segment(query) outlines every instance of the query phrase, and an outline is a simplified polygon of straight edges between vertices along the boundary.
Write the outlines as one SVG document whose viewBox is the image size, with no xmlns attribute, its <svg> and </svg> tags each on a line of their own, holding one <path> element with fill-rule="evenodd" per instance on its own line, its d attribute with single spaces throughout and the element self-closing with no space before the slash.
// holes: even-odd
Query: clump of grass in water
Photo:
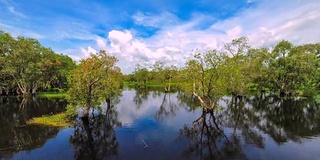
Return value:
<svg viewBox="0 0 320 160">
<path fill-rule="evenodd" d="M 66 111 L 58 114 L 52 115 L 47 115 L 40 117 L 33 118 L 27 121 L 27 124 L 30 125 L 39 125 L 55 127 L 62 127 L 60 128 L 68 127 L 73 125 L 73 121 L 76 117 L 77 115 L 77 111 L 76 107 L 72 106 L 73 105 L 69 105 L 66 107 Z"/>
<path fill-rule="evenodd" d="M 48 93 L 45 92 L 43 93 L 38 94 L 39 97 L 54 98 L 64 98 L 68 95 L 65 93 L 54 93 L 46 92 Z"/>
<path fill-rule="evenodd" d="M 69 119 L 68 121 L 68 116 L 66 112 L 62 112 L 64 113 L 61 113 L 53 115 L 48 115 L 40 117 L 33 118 L 27 121 L 27 124 L 32 125 L 41 125 L 55 127 L 67 127 L 72 126 L 72 124 Z"/>
</svg>

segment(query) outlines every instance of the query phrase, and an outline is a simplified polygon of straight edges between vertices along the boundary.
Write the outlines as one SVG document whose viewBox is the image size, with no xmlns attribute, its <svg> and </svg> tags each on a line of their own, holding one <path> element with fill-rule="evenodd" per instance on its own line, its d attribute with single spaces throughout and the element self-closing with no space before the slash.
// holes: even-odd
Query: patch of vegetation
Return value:
<svg viewBox="0 0 320 160">
<path fill-rule="evenodd" d="M 63 92 L 57 92 L 59 93 L 55 92 L 42 92 L 38 94 L 39 97 L 52 98 L 65 98 L 67 95 L 67 93 Z"/>
<path fill-rule="evenodd" d="M 52 127 L 59 127 L 63 128 L 65 127 L 69 127 L 73 125 L 73 121 L 77 115 L 76 109 L 75 107 L 67 106 L 67 110 L 64 112 L 58 114 L 50 115 L 45 115 L 41 117 L 36 117 L 29 120 L 27 122 L 28 125 L 40 125 Z"/>
</svg>

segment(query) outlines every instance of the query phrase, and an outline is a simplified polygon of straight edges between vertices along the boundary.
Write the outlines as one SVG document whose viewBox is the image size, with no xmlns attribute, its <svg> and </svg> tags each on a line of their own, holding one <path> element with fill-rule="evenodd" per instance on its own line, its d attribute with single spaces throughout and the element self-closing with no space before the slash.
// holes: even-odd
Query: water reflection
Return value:
<svg viewBox="0 0 320 160">
<path fill-rule="evenodd" d="M 288 141 L 292 141 L 298 143 L 303 143 L 306 138 L 312 138 L 320 135 L 320 120 L 319 105 L 312 101 L 308 100 L 280 98 L 270 94 L 251 97 L 243 100 L 239 100 L 228 97 L 224 97 L 220 104 L 225 104 L 222 111 L 217 112 L 203 113 L 199 118 L 194 121 L 192 126 L 187 125 L 180 129 L 180 138 L 186 138 L 190 140 L 187 148 L 184 152 L 184 155 L 193 154 L 202 159 L 247 159 L 248 154 L 252 159 L 252 153 L 245 153 L 243 149 L 247 150 L 247 146 L 254 147 L 258 149 L 265 149 L 266 143 L 270 144 L 271 140 L 265 141 L 270 137 L 276 144 L 286 146 Z M 273 154 L 284 154 L 277 151 Z M 299 154 L 295 156 L 302 157 L 304 156 Z M 284 158 L 290 157 L 290 155 L 285 155 Z M 301 153 L 305 155 L 310 153 Z M 265 155 L 267 158 L 271 155 Z"/>
<path fill-rule="evenodd" d="M 114 117 L 106 115 L 100 115 L 94 118 L 93 118 L 88 121 L 77 120 L 76 124 L 74 128 L 74 133 L 70 138 L 70 142 L 73 146 L 75 150 L 74 155 L 74 159 L 101 159 L 106 156 L 115 155 L 118 153 L 118 144 L 114 128 L 118 125 L 118 121 L 114 124 L 111 122 L 115 122 Z"/>
<path fill-rule="evenodd" d="M 246 155 L 242 151 L 241 145 L 240 144 L 240 140 L 236 133 L 233 134 L 229 137 L 227 137 L 220 125 L 217 123 L 216 118 L 213 112 L 206 113 L 204 112 L 198 119 L 194 121 L 192 127 L 185 125 L 180 131 L 180 138 L 186 137 L 185 138 L 189 139 L 189 143 L 187 149 L 183 151 L 183 155 L 188 157 L 192 154 L 195 154 L 197 158 L 204 159 L 247 159 Z"/>
<path fill-rule="evenodd" d="M 165 93 L 163 96 L 163 98 L 162 103 L 161 103 L 159 108 L 155 115 L 156 119 L 161 121 L 166 118 L 168 117 L 172 117 L 175 116 L 179 106 L 175 103 L 172 103 L 171 98 L 172 94 L 170 93 Z"/>
<path fill-rule="evenodd" d="M 48 138 L 51 138 L 58 133 L 59 130 L 57 128 L 53 128 L 36 126 L 26 126 L 26 122 L 28 119 L 46 114 L 51 114 L 60 112 L 64 110 L 66 105 L 66 101 L 59 99 L 50 99 L 34 97 L 30 97 L 29 99 L 24 99 L 20 97 L 0 97 L 0 131 L 1 135 L 0 140 L 0 158 L 2 154 L 5 157 L 10 157 L 12 152 L 16 152 L 20 150 L 30 150 L 39 147 L 45 143 Z"/>
<path fill-rule="evenodd" d="M 9 99 L 3 101 L 11 101 L 2 104 L 8 104 L 12 103 L 16 105 L 15 110 L 7 107 L 0 111 L 1 119 L 7 127 L 15 128 L 7 131 L 2 126 L 0 142 L 3 146 L 17 145 L 14 135 L 23 135 L 20 141 L 26 141 L 40 137 L 41 141 L 35 145 L 34 139 L 30 148 L 22 147 L 28 152 L 23 154 L 25 158 L 14 152 L 13 159 L 107 159 L 226 159 L 317 159 L 320 155 L 318 148 L 320 141 L 320 110 L 319 105 L 310 100 L 304 99 L 285 99 L 272 95 L 260 95 L 244 98 L 242 100 L 225 97 L 218 103 L 223 108 L 213 112 L 205 113 L 199 108 L 199 104 L 194 97 L 181 92 L 171 93 L 165 93 L 158 90 L 140 89 L 135 90 L 131 89 L 122 91 L 122 97 L 117 97 L 110 102 L 102 105 L 102 110 L 94 112 L 89 121 L 78 120 L 73 128 L 57 131 L 52 128 L 44 130 L 40 128 L 22 127 L 21 123 L 25 117 L 30 117 L 31 111 L 18 112 L 20 101 Z M 4 116 L 13 117 L 16 113 L 16 119 L 7 120 Z M 45 143 L 47 137 L 52 137 L 58 135 Z M 23 118 L 18 118 L 23 113 L 28 113 Z M 7 139 L 2 138 L 4 132 Z M 0 151 L 1 157 L 5 154 Z M 46 154 L 53 155 L 47 158 Z M 21 131 L 16 127 L 20 125 Z M 61 152 L 64 154 L 54 155 Z M 23 108 L 28 110 L 28 106 Z M 146 148 L 144 143 L 148 144 Z"/>
</svg>

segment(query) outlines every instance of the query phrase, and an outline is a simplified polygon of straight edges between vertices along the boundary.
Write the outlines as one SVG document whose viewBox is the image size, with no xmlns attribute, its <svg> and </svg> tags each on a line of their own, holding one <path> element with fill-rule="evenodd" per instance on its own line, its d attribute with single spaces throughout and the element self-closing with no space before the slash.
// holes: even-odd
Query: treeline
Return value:
<svg viewBox="0 0 320 160">
<path fill-rule="evenodd" d="M 320 44 L 308 44 L 296 46 L 289 42 L 284 40 L 280 42 L 272 48 L 253 48 L 248 45 L 248 39 L 243 37 L 226 44 L 222 50 L 213 50 L 203 53 L 196 53 L 193 59 L 187 60 L 185 67 L 179 68 L 172 66 L 166 66 L 161 62 L 156 62 L 151 68 L 145 68 L 137 65 L 134 73 L 125 76 L 124 80 L 128 83 L 137 84 L 139 87 L 156 83 L 161 83 L 166 86 L 164 90 L 170 90 L 170 85 L 172 82 L 181 89 L 187 92 L 194 92 L 201 95 L 201 97 L 206 97 L 228 95 L 241 96 L 249 94 L 252 90 L 265 92 L 266 91 L 278 93 L 283 96 L 289 96 L 293 95 L 302 96 L 312 96 L 318 94 L 320 87 L 320 78 L 319 74 L 320 60 Z"/>
<path fill-rule="evenodd" d="M 55 53 L 52 49 L 44 47 L 40 44 L 38 40 L 21 36 L 14 38 L 8 33 L 4 32 L 0 30 L 0 95 L 21 95 L 36 94 L 38 90 L 45 91 L 51 88 L 58 88 L 62 89 L 67 88 L 67 77 L 70 73 L 76 66 L 75 62 L 71 58 L 66 55 L 60 54 Z"/>
<path fill-rule="evenodd" d="M 81 60 L 77 66 L 70 57 L 61 54 L 57 54 L 49 48 L 44 47 L 35 39 L 21 37 L 13 38 L 10 34 L 0 31 L 0 90 L 2 94 L 34 94 L 39 90 L 46 90 L 50 87 L 54 87 L 68 89 L 68 100 L 72 106 L 81 106 L 85 108 L 84 113 L 86 117 L 91 107 L 96 107 L 102 102 L 110 103 L 115 96 L 120 94 L 123 80 L 129 83 L 133 83 L 140 87 L 148 85 L 164 85 L 164 91 L 170 91 L 173 84 L 178 89 L 198 99 L 205 111 L 214 109 L 217 105 L 218 100 L 225 95 L 232 95 L 240 98 L 251 93 L 251 91 L 270 92 L 274 92 L 284 96 L 313 96 L 319 94 L 320 86 L 320 44 L 308 44 L 296 46 L 289 42 L 284 40 L 280 42 L 272 48 L 253 48 L 248 45 L 248 39 L 244 37 L 237 39 L 225 44 L 224 48 L 220 50 L 212 50 L 202 53 L 196 53 L 192 59 L 186 60 L 186 65 L 181 68 L 171 65 L 166 65 L 158 60 L 151 68 L 145 68 L 137 65 L 133 74 L 123 76 L 120 69 L 117 65 L 118 59 L 102 50 L 88 58 Z"/>
</svg>

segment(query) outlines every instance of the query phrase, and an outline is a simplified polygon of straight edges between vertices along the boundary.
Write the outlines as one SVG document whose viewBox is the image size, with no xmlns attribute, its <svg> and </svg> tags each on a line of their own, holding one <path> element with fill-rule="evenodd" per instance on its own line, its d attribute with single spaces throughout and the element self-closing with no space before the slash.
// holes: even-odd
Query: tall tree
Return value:
<svg viewBox="0 0 320 160">
<path fill-rule="evenodd" d="M 274 48 L 272 52 L 273 54 L 273 58 L 271 61 L 269 68 L 270 72 L 269 76 L 271 81 L 270 82 L 273 86 L 273 90 L 280 90 L 280 95 L 285 95 L 286 92 L 292 94 L 300 88 L 303 87 L 308 86 L 313 78 L 318 69 L 317 68 L 317 60 L 316 53 L 308 53 L 308 50 L 306 48 L 297 46 L 296 48 L 293 44 L 287 41 L 280 41 Z"/>
<path fill-rule="evenodd" d="M 117 59 L 113 56 L 109 56 L 103 49 L 98 54 L 92 54 L 91 57 L 80 61 L 80 65 L 74 70 L 72 74 L 69 78 L 70 88 L 68 92 L 68 99 L 74 106 L 78 106 L 83 107 L 83 117 L 89 117 L 89 110 L 93 107 L 97 107 L 101 102 L 105 101 L 107 96 L 105 92 L 111 92 L 107 90 L 109 90 L 114 84 L 112 83 L 118 83 L 114 79 L 118 78 L 117 74 L 120 74 L 120 68 L 116 66 Z"/>
<path fill-rule="evenodd" d="M 248 61 L 248 52 L 250 48 L 248 44 L 248 39 L 244 37 L 240 37 L 242 38 L 232 40 L 232 42 L 225 44 L 225 51 L 224 55 L 228 56 L 227 57 L 225 61 L 225 65 L 221 68 L 225 74 L 225 80 L 227 84 L 228 82 L 228 92 L 234 93 L 232 94 L 236 96 L 241 96 L 248 93 L 248 87 L 247 85 L 250 81 L 250 64 Z"/>
<path fill-rule="evenodd" d="M 220 55 L 218 51 L 214 50 L 204 53 L 200 54 L 196 54 L 194 59 L 188 61 L 185 69 L 184 76 L 183 88 L 186 93 L 190 93 L 194 96 L 199 100 L 204 111 L 209 112 L 216 108 L 217 102 L 221 96 L 225 94 L 226 87 L 227 87 L 226 83 L 222 81 L 222 77 L 223 73 L 221 69 L 225 57 Z"/>
<path fill-rule="evenodd" d="M 136 64 L 136 68 L 135 69 L 134 74 L 138 83 L 139 88 L 141 86 L 141 82 L 143 82 L 144 86 L 145 86 L 150 76 L 149 77 L 149 73 L 148 69 L 143 67 L 143 68 L 138 64 Z"/>
</svg>

